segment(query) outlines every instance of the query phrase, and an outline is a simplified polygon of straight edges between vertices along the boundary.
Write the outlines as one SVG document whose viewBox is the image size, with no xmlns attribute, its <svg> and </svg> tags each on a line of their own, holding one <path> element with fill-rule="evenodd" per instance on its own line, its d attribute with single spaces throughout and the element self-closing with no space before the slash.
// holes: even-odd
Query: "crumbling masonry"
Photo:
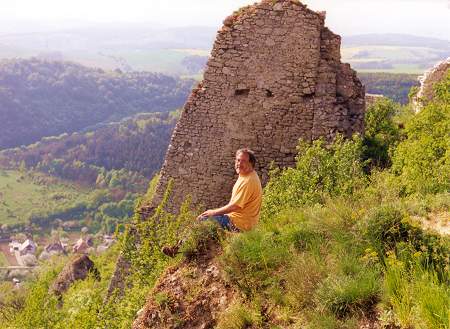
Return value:
<svg viewBox="0 0 450 329">
<path fill-rule="evenodd" d="M 435 85 L 443 80 L 450 70 L 450 56 L 448 58 L 438 63 L 432 68 L 425 73 L 424 75 L 419 77 L 420 84 L 420 88 L 417 94 L 413 100 L 413 105 L 416 112 L 419 112 L 425 104 L 432 100 L 435 95 L 434 90 Z"/>
<path fill-rule="evenodd" d="M 219 31 L 201 83 L 192 91 L 173 134 L 163 167 L 153 206 L 159 203 L 170 179 L 175 179 L 170 209 L 175 211 L 187 194 L 192 196 L 194 204 L 213 208 L 227 203 L 235 178 L 233 164 L 235 151 L 242 147 L 249 147 L 255 151 L 258 159 L 257 170 L 265 183 L 272 160 L 277 166 L 291 166 L 295 164 L 296 146 L 299 139 L 312 140 L 323 136 L 329 140 L 338 132 L 348 136 L 363 131 L 364 107 L 364 88 L 349 65 L 340 62 L 340 38 L 324 26 L 325 14 L 312 11 L 297 1 L 265 1 L 242 9 L 225 19 L 223 28 Z"/>
</svg>

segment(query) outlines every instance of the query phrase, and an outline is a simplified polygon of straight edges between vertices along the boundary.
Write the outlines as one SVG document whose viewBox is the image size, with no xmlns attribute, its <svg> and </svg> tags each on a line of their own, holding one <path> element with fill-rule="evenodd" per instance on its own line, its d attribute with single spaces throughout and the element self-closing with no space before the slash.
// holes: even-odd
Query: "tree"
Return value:
<svg viewBox="0 0 450 329">
<path fill-rule="evenodd" d="M 394 122 L 393 118 L 397 114 L 399 106 L 389 99 L 385 98 L 382 98 L 367 108 L 365 119 L 365 133 L 363 143 L 365 147 L 363 158 L 370 161 L 369 166 L 371 167 L 386 168 L 391 165 L 390 151 L 394 148 L 399 141 L 400 137 L 400 132 L 398 127 Z"/>
</svg>

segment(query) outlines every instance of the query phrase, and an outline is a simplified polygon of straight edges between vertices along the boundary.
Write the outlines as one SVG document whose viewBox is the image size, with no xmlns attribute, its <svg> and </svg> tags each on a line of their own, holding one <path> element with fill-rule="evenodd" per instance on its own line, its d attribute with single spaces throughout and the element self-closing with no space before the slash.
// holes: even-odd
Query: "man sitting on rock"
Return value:
<svg viewBox="0 0 450 329">
<path fill-rule="evenodd" d="M 216 221 L 225 229 L 232 231 L 247 231 L 253 228 L 259 221 L 262 196 L 262 189 L 260 180 L 254 168 L 256 163 L 256 159 L 253 151 L 246 149 L 240 149 L 236 152 L 235 165 L 236 172 L 239 176 L 234 185 L 230 201 L 227 205 L 219 208 L 206 210 L 197 219 L 202 220 L 211 219 Z"/>
<path fill-rule="evenodd" d="M 219 208 L 206 210 L 196 218 L 201 221 L 210 219 L 219 223 L 223 229 L 235 232 L 246 231 L 251 230 L 259 221 L 262 198 L 262 188 L 260 180 L 255 170 L 256 158 L 252 150 L 245 148 L 237 150 L 235 161 L 235 168 L 236 172 L 239 176 L 233 187 L 231 198 L 228 204 Z M 179 241 L 175 246 L 162 248 L 162 252 L 167 255 L 173 257 L 177 253 L 182 241 Z"/>
</svg>

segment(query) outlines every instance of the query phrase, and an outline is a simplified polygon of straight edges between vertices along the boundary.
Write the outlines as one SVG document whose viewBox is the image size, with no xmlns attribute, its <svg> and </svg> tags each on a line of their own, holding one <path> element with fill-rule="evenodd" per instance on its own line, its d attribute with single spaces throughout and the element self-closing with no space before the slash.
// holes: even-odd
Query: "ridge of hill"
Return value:
<svg viewBox="0 0 450 329">
<path fill-rule="evenodd" d="M 378 34 L 374 33 L 372 34 L 348 35 L 343 37 L 343 46 L 346 47 L 352 46 L 375 45 L 393 46 L 412 47 L 424 47 L 433 48 L 450 51 L 450 41 L 442 39 L 428 37 L 424 37 L 406 34 L 387 33 L 383 34 Z"/>
<path fill-rule="evenodd" d="M 183 106 L 194 80 L 184 80 L 161 74 L 139 72 L 123 73 L 119 71 L 112 72 L 84 67 L 75 63 L 38 60 L 34 58 L 29 60 L 8 60 L 0 62 L 0 149 L 30 144 L 44 137 L 75 132 L 94 124 L 116 120 L 141 112 L 167 112 Z"/>
</svg>

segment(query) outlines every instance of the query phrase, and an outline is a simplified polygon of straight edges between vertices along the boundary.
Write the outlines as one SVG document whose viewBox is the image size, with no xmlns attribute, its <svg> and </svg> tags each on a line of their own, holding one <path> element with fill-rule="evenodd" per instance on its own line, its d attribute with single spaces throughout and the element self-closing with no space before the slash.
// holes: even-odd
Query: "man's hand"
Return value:
<svg viewBox="0 0 450 329">
<path fill-rule="evenodd" d="M 200 220 L 205 217 L 209 217 L 219 215 L 227 214 L 241 209 L 242 208 L 238 206 L 233 204 L 229 204 L 225 206 L 220 208 L 214 209 L 210 209 L 205 211 L 197 217 L 197 220 Z"/>
<path fill-rule="evenodd" d="M 210 209 L 205 211 L 197 217 L 197 220 L 200 220 L 205 217 L 210 217 L 216 215 L 215 211 L 214 209 Z"/>
</svg>

